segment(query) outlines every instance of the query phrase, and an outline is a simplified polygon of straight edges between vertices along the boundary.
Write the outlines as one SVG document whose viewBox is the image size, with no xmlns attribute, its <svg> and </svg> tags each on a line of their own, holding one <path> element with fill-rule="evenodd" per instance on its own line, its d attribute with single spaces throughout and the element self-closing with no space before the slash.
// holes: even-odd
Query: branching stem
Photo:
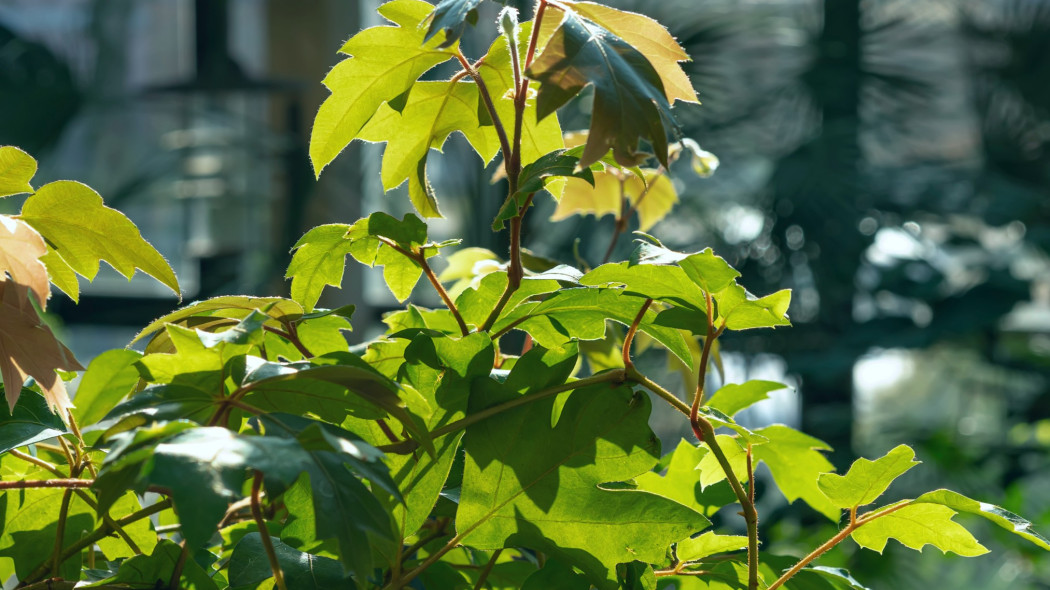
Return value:
<svg viewBox="0 0 1050 590">
<path fill-rule="evenodd" d="M 480 573 L 477 581 L 474 587 L 474 590 L 481 590 L 496 564 L 498 559 L 502 552 L 502 549 L 498 549 L 493 552 L 493 554 Z"/>
</svg>

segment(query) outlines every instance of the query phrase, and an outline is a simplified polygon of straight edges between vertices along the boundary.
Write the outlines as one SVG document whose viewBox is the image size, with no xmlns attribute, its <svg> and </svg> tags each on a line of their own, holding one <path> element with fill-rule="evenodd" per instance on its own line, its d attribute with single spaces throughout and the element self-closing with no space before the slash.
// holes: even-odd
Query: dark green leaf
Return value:
<svg viewBox="0 0 1050 590">
<path fill-rule="evenodd" d="M 492 226 L 494 231 L 503 230 L 504 222 L 516 216 L 527 200 L 528 195 L 535 193 L 543 189 L 546 179 L 554 177 L 573 177 L 582 179 L 593 186 L 595 182 L 594 176 L 590 168 L 579 168 L 579 155 L 582 151 L 577 147 L 570 150 L 562 149 L 546 154 L 534 162 L 524 166 L 519 176 L 517 193 L 509 196 L 501 208 Z"/>
<path fill-rule="evenodd" d="M 356 586 L 351 578 L 346 576 L 340 563 L 335 560 L 306 553 L 294 549 L 275 537 L 270 537 L 274 550 L 288 588 L 298 590 L 326 590 L 338 588 L 348 590 L 354 590 Z M 229 564 L 229 579 L 231 590 L 246 589 L 254 589 L 261 583 L 272 577 L 269 561 L 263 545 L 260 533 L 252 532 L 241 538 L 235 546 Z"/>
<path fill-rule="evenodd" d="M 497 415 L 468 428 L 465 438 L 466 462 L 456 527 L 462 532 L 470 531 L 464 542 L 481 549 L 496 549 L 508 544 L 526 543 L 581 568 L 598 588 L 617 588 L 613 564 L 640 560 L 651 562 L 662 560 L 669 545 L 708 525 L 701 514 L 660 496 L 636 490 L 605 490 L 600 484 L 630 479 L 648 471 L 656 463 L 659 443 L 648 426 L 649 398 L 623 387 L 594 386 L 569 393 L 554 427 L 551 423 L 556 401 L 549 397 Z M 522 395 L 510 388 L 489 380 L 476 397 L 487 405 Z"/>
<path fill-rule="evenodd" d="M 109 586 L 123 584 L 133 588 L 147 588 L 168 587 L 178 563 L 183 563 L 178 585 L 179 589 L 192 590 L 218 590 L 218 586 L 208 575 L 203 568 L 192 559 L 181 560 L 182 548 L 177 544 L 168 540 L 161 540 L 150 555 L 139 555 L 132 557 L 121 563 L 116 575 L 81 587 Z"/>
<path fill-rule="evenodd" d="M 639 150 L 639 141 L 644 139 L 651 144 L 660 163 L 668 167 L 667 132 L 677 130 L 660 77 L 648 60 L 634 48 L 605 29 L 574 14 L 567 13 L 560 26 L 543 51 L 526 72 L 528 76 L 541 82 L 537 101 L 538 115 L 541 119 L 554 112 L 588 85 L 594 85 L 595 91 L 590 132 L 579 166 L 586 167 L 600 160 L 611 148 L 618 163 L 627 166 L 636 165 L 649 156 Z"/>
<path fill-rule="evenodd" d="M 8 409 L 7 404 L 0 404 L 0 455 L 13 449 L 68 433 L 66 426 L 60 418 L 52 412 L 43 396 L 30 388 L 23 388 L 12 413 Z"/>
<path fill-rule="evenodd" d="M 435 7 L 424 41 L 428 41 L 438 33 L 444 31 L 446 35 L 444 40 L 438 47 L 442 48 L 451 46 L 461 37 L 471 19 L 470 14 L 474 15 L 471 24 L 477 21 L 476 7 L 480 4 L 481 0 L 442 0 Z"/>
</svg>

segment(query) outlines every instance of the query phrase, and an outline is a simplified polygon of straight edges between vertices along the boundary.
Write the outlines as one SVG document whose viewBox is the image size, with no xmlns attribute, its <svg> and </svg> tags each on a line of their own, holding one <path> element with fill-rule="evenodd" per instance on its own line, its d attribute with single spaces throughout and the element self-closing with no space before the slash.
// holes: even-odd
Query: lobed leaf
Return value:
<svg viewBox="0 0 1050 590">
<path fill-rule="evenodd" d="M 1033 530 L 1033 524 L 1027 520 L 998 506 L 974 500 L 953 491 L 942 489 L 929 492 L 912 501 L 913 504 L 927 503 L 943 505 L 956 511 L 981 516 L 1044 549 L 1050 550 L 1050 541 L 1044 536 Z"/>
<path fill-rule="evenodd" d="M 526 75 L 540 82 L 537 101 L 538 117 L 543 119 L 565 104 L 587 85 L 593 85 L 595 90 L 590 131 L 585 149 L 581 157 L 580 166 L 585 167 L 597 162 L 611 149 L 617 162 L 625 166 L 634 166 L 649 156 L 638 148 L 639 140 L 646 140 L 651 144 L 660 163 L 668 167 L 667 132 L 677 130 L 660 76 L 643 54 L 607 30 L 568 12 L 543 51 L 527 70 Z"/>
<path fill-rule="evenodd" d="M 468 23 L 472 25 L 476 24 L 478 16 L 476 8 L 482 0 L 441 0 L 436 6 L 430 19 L 430 23 L 424 41 L 428 41 L 439 32 L 445 32 L 445 40 L 437 47 L 442 48 L 450 46 L 456 42 L 462 35 Z"/>
<path fill-rule="evenodd" d="M 102 197 L 85 185 L 70 181 L 56 181 L 43 186 L 27 199 L 19 217 L 42 235 L 53 248 L 55 252 L 72 270 L 90 280 L 97 275 L 102 259 L 130 281 L 137 269 L 151 276 L 179 295 L 179 286 L 173 270 L 160 253 L 141 237 L 139 230 L 125 215 L 104 205 Z"/>
<path fill-rule="evenodd" d="M 136 555 L 121 563 L 116 574 L 88 584 L 76 586 L 89 588 L 94 587 L 110 587 L 120 584 L 125 584 L 129 587 L 154 588 L 159 583 L 168 584 L 176 573 L 176 568 L 181 567 L 178 583 L 178 587 L 187 590 L 218 590 L 219 586 L 210 578 L 205 570 L 194 559 L 180 559 L 183 551 L 179 545 L 169 540 L 161 540 L 149 555 Z"/>
<path fill-rule="evenodd" d="M 694 445 L 683 439 L 672 453 L 664 457 L 661 463 L 667 463 L 666 473 L 662 476 L 654 472 L 648 472 L 634 478 L 639 489 L 666 497 L 709 517 L 726 505 L 736 502 L 735 496 L 727 483 L 704 487 L 700 482 L 701 472 L 696 469 L 701 460 L 709 451 L 704 447 Z"/>
<path fill-rule="evenodd" d="M 0 285 L 0 373 L 2 377 L 9 410 L 13 412 L 24 383 L 29 377 L 33 377 L 41 388 L 49 406 L 64 417 L 66 410 L 72 406 L 62 379 L 56 374 L 56 370 L 75 371 L 83 369 L 69 349 L 59 342 L 50 329 L 41 319 L 29 301 L 26 287 L 4 280 Z"/>
<path fill-rule="evenodd" d="M 820 440 L 783 425 L 777 424 L 755 430 L 755 433 L 769 439 L 769 444 L 754 446 L 753 451 L 754 459 L 765 463 L 769 468 L 778 487 L 788 501 L 793 502 L 800 498 L 817 511 L 834 522 L 838 521 L 841 515 L 841 511 L 838 506 L 827 498 L 817 485 L 819 474 L 833 471 L 834 467 L 824 456 L 821 451 L 831 451 L 830 447 Z"/>
<path fill-rule="evenodd" d="M 786 389 L 786 385 L 777 382 L 757 380 L 750 380 L 741 384 L 726 384 L 713 394 L 706 404 L 707 407 L 713 408 L 732 416 L 758 402 L 767 399 L 770 392 Z"/>
<path fill-rule="evenodd" d="M 377 11 L 396 26 L 381 26 L 368 28 L 351 38 L 340 51 L 351 56 L 335 66 L 324 79 L 324 84 L 332 93 L 321 106 L 315 119 L 310 141 L 310 155 L 316 176 L 353 140 L 360 138 L 359 133 L 385 102 L 393 101 L 411 89 L 421 74 L 454 56 L 453 49 L 438 49 L 437 39 L 424 43 L 425 31 L 419 26 L 433 10 L 433 6 L 420 0 L 394 0 L 381 6 Z"/>
<path fill-rule="evenodd" d="M 683 562 L 694 561 L 716 554 L 747 549 L 748 540 L 746 536 L 728 536 L 715 534 L 714 532 L 708 531 L 699 536 L 684 540 L 678 543 L 676 553 L 678 560 Z"/>
<path fill-rule="evenodd" d="M 820 474 L 816 482 L 820 489 L 834 505 L 840 508 L 847 509 L 870 504 L 883 494 L 892 482 L 898 477 L 920 463 L 914 460 L 914 451 L 906 445 L 899 445 L 880 458 L 873 461 L 865 458 L 858 459 L 844 476 L 831 473 Z"/>
<path fill-rule="evenodd" d="M 276 538 L 271 538 L 273 549 L 288 588 L 299 590 L 326 590 L 332 588 L 354 590 L 356 586 L 351 578 L 347 576 L 337 560 L 302 552 L 288 545 Z M 273 576 L 268 557 L 259 532 L 251 532 L 242 537 L 234 547 L 229 563 L 229 580 L 231 588 L 255 588 Z"/>
<path fill-rule="evenodd" d="M 135 364 L 144 356 L 137 351 L 125 349 L 117 349 L 104 352 L 90 362 L 76 390 L 75 398 L 76 406 L 72 411 L 75 420 L 82 425 L 94 424 L 103 418 L 118 402 L 129 394 L 139 381 L 140 376 Z"/>
<path fill-rule="evenodd" d="M 166 324 L 177 324 L 191 317 L 206 317 L 229 318 L 239 321 L 254 311 L 261 311 L 274 320 L 273 324 L 295 321 L 303 317 L 304 313 L 303 306 L 292 300 L 276 297 L 226 296 L 220 296 L 205 300 L 198 301 L 155 320 L 142 329 L 131 342 L 136 342 L 163 329 Z"/>
<path fill-rule="evenodd" d="M 957 513 L 946 506 L 936 504 L 925 503 L 921 504 L 910 504 L 865 523 L 854 531 L 851 536 L 860 546 L 882 553 L 888 540 L 895 539 L 905 546 L 920 551 L 928 543 L 946 553 L 950 551 L 959 555 L 971 557 L 981 555 L 988 552 L 965 528 L 951 519 Z"/>
<path fill-rule="evenodd" d="M 37 172 L 37 161 L 21 149 L 11 146 L 0 146 L 0 198 L 21 193 L 32 193 L 33 189 L 30 182 Z"/>
<path fill-rule="evenodd" d="M 41 259 L 48 251 L 42 236 L 35 230 L 24 222 L 5 215 L 0 215 L 0 279 L 6 272 L 12 281 L 25 287 L 34 294 L 41 309 L 46 309 L 47 300 L 50 296 L 49 279 L 47 269 Z"/>
</svg>

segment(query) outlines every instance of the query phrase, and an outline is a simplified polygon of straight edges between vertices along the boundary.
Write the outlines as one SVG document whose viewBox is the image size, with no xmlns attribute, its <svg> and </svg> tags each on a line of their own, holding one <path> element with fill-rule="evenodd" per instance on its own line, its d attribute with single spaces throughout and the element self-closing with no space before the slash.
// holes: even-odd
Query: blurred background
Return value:
<svg viewBox="0 0 1050 590">
<path fill-rule="evenodd" d="M 713 248 L 743 272 L 742 283 L 757 294 L 792 288 L 791 329 L 727 335 L 723 344 L 727 379 L 772 378 L 793 385 L 745 417 L 754 424 L 785 422 L 815 434 L 836 448 L 830 459 L 842 470 L 858 455 L 878 456 L 900 442 L 912 444 L 925 464 L 890 490 L 891 500 L 944 486 L 1022 513 L 1050 532 L 1050 0 L 635 0 L 609 4 L 649 14 L 667 25 L 695 60 L 685 65 L 704 104 L 676 109 L 686 134 L 720 157 L 722 165 L 712 178 L 700 180 L 687 169 L 672 171 L 681 202 L 652 232 L 675 249 Z M 186 301 L 232 293 L 287 295 L 283 274 L 293 242 L 312 225 L 351 221 L 372 210 L 403 211 L 405 200 L 382 195 L 378 177 L 380 146 L 352 146 L 315 182 L 306 153 L 312 116 L 327 93 L 320 83 L 343 40 L 361 27 L 380 24 L 373 0 L 0 0 L 0 143 L 20 146 L 42 161 L 35 184 L 62 178 L 84 181 L 129 215 L 178 272 Z M 892 543 L 882 558 L 844 544 L 826 561 L 849 567 L 870 588 L 1050 589 L 1050 560 L 998 530 L 969 520 L 992 553 L 979 559 L 944 558 L 934 549 L 920 555 Z M 85 286 L 79 306 L 58 295 L 51 306 L 64 323 L 63 337 L 84 362 L 102 350 L 125 345 L 140 326 L 179 304 L 148 278 L 128 282 L 112 272 Z M 487 229 L 503 197 L 461 139 L 454 137 L 431 172 L 448 219 L 432 224 L 433 234 L 465 236 L 466 244 L 504 252 L 506 238 Z M 528 219 L 526 242 L 536 253 L 567 263 L 599 263 L 614 226 L 611 217 L 547 222 L 554 205 L 545 201 Z M 766 548 L 798 555 L 832 534 L 836 525 L 771 493 L 761 495 Z M 342 290 L 328 290 L 326 304 L 356 303 L 355 340 L 373 335 L 394 303 L 377 276 L 351 264 Z M 561 121 L 566 129 L 586 126 L 586 101 L 578 101 Z M 463 40 L 467 55 L 482 55 L 491 27 Z M 654 351 L 641 359 L 652 372 L 665 370 L 663 356 Z M 633 245 L 619 241 L 614 259 L 624 259 Z M 493 22 L 496 8 L 483 5 L 482 23 Z M 657 423 L 665 439 L 683 433 Z"/>
</svg>

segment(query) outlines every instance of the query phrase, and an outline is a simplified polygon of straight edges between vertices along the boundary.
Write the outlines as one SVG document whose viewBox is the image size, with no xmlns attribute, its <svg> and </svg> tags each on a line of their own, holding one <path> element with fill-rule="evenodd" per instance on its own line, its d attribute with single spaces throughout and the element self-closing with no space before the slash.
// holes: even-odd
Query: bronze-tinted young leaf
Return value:
<svg viewBox="0 0 1050 590">
<path fill-rule="evenodd" d="M 553 113 L 588 85 L 594 85 L 595 93 L 590 132 L 580 165 L 588 166 L 600 160 L 611 148 L 617 162 L 626 166 L 636 165 L 649 156 L 639 149 L 639 141 L 646 140 L 651 144 L 660 163 L 668 167 L 667 133 L 677 129 L 660 76 L 643 54 L 607 30 L 574 14 L 566 14 L 559 28 L 540 55 L 527 70 L 527 75 L 541 83 L 538 93 L 538 114 L 541 119 Z"/>
<path fill-rule="evenodd" d="M 0 286 L 0 372 L 2 376 L 9 409 L 13 411 L 26 378 L 33 377 L 40 386 L 50 407 L 64 417 L 67 409 L 72 406 L 63 381 L 55 370 L 76 371 L 84 369 L 69 351 L 43 322 L 29 301 L 26 288 L 10 281 L 1 281 Z"/>
<path fill-rule="evenodd" d="M 47 270 L 40 258 L 47 254 L 47 248 L 41 235 L 24 222 L 4 215 L 0 215 L 0 278 L 5 271 L 14 282 L 24 286 L 35 295 L 38 303 L 45 310 L 47 301 L 50 296 L 49 280 Z"/>
</svg>

